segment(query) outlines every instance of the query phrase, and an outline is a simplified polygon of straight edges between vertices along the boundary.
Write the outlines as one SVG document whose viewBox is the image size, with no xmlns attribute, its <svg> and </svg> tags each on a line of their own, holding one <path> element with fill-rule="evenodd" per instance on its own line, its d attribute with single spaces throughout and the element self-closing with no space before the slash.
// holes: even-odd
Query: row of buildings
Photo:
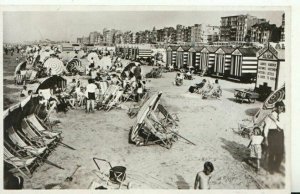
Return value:
<svg viewBox="0 0 300 194">
<path fill-rule="evenodd" d="M 221 26 L 214 26 L 206 24 L 196 24 L 192 26 L 184 26 L 179 24 L 175 27 L 165 27 L 161 29 L 156 29 L 154 26 L 152 30 L 147 30 L 136 32 L 128 31 L 124 32 L 114 29 L 103 29 L 102 33 L 96 31 L 89 34 L 89 36 L 77 38 L 77 43 L 86 44 L 114 45 L 117 44 L 155 44 L 159 43 L 168 44 L 182 44 L 187 43 L 194 46 L 196 45 L 211 44 L 215 42 L 257 42 L 259 43 L 284 41 L 284 35 L 285 17 L 283 13 L 282 18 L 282 24 L 279 28 L 274 24 L 270 24 L 266 19 L 260 18 L 248 14 L 246 15 L 240 15 L 221 17 Z"/>
</svg>

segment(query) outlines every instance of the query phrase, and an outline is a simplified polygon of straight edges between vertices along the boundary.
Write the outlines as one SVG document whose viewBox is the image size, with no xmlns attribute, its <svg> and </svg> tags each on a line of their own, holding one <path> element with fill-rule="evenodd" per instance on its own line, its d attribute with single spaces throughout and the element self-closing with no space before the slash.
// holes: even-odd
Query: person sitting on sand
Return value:
<svg viewBox="0 0 300 194">
<path fill-rule="evenodd" d="M 185 79 L 192 80 L 192 75 L 190 71 L 188 71 L 185 75 Z"/>
<path fill-rule="evenodd" d="M 177 73 L 175 79 L 175 85 L 177 86 L 181 86 L 183 83 L 183 79 L 184 79 L 182 74 L 181 73 Z"/>
<path fill-rule="evenodd" d="M 218 79 L 216 79 L 214 84 L 211 85 L 211 87 L 208 87 L 207 90 L 206 89 L 203 93 L 203 97 L 206 98 L 209 96 L 213 97 L 220 98 L 222 94 L 222 91 L 218 81 Z"/>
<path fill-rule="evenodd" d="M 205 162 L 203 171 L 201 171 L 197 173 L 194 185 L 194 189 L 210 189 L 210 180 L 212 176 L 211 174 L 214 170 L 214 167 L 212 163 L 208 161 L 206 162 Z"/>
</svg>

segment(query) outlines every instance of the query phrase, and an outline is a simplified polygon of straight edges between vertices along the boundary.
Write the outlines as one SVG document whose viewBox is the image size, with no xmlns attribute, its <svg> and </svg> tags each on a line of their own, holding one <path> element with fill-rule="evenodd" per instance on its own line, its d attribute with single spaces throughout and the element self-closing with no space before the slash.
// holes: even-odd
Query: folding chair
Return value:
<svg viewBox="0 0 300 194">
<path fill-rule="evenodd" d="M 164 122 L 166 122 L 168 124 L 175 124 L 173 125 L 178 126 L 178 123 L 175 121 L 179 121 L 179 119 L 177 115 L 177 114 L 174 113 L 173 115 L 168 112 L 162 104 L 158 104 L 157 109 L 165 118 L 164 117 Z M 172 117 L 174 116 L 175 118 Z"/>
<path fill-rule="evenodd" d="M 9 164 L 13 166 L 16 169 L 23 175 L 28 178 L 31 178 L 32 176 L 32 171 L 37 163 L 36 162 L 37 157 L 34 157 L 20 158 L 14 155 L 5 147 L 4 148 L 4 161 Z M 26 174 L 22 169 L 23 168 L 25 168 L 29 175 Z"/>
<path fill-rule="evenodd" d="M 23 85 L 25 80 L 26 80 L 26 79 L 25 75 L 17 74 L 15 77 L 15 84 L 18 85 Z"/>
<path fill-rule="evenodd" d="M 50 148 L 56 144 L 56 139 L 54 138 L 47 138 L 47 136 L 42 134 L 38 131 L 36 131 L 32 128 L 30 126 L 24 118 L 21 122 L 21 129 L 25 135 L 26 135 L 29 140 L 35 142 L 37 144 L 42 145 L 40 146 L 45 146 Z"/>
<path fill-rule="evenodd" d="M 37 71 L 33 70 L 32 69 L 30 76 L 27 80 L 28 83 L 34 83 L 38 81 L 36 78 L 37 78 Z"/>
<path fill-rule="evenodd" d="M 43 125 L 41 121 L 39 121 L 37 117 L 33 114 L 28 116 L 24 119 L 27 121 L 28 121 L 28 123 L 33 129 L 46 136 L 46 137 L 53 138 L 61 139 L 61 131 L 58 131 L 50 130 L 47 126 Z"/>
<path fill-rule="evenodd" d="M 13 127 L 11 127 L 7 129 L 8 133 L 8 136 L 11 141 L 17 146 L 23 149 L 24 149 L 30 153 L 34 155 L 41 155 L 46 153 L 47 149 L 47 147 L 43 147 L 37 148 L 39 147 L 34 147 L 33 145 L 29 145 L 25 143 L 22 139 L 15 131 Z"/>
<path fill-rule="evenodd" d="M 108 89 L 107 90 L 104 95 L 104 99 L 102 103 L 105 107 L 107 104 L 111 99 L 112 98 L 114 97 L 116 93 L 119 89 L 120 87 L 116 85 L 110 85 Z"/>
<path fill-rule="evenodd" d="M 124 92 L 124 90 L 120 90 L 118 91 L 117 91 L 114 97 L 108 102 L 107 107 L 107 111 L 109 111 L 112 107 L 118 105 L 116 104 L 120 103 L 120 99 L 122 96 Z"/>
</svg>

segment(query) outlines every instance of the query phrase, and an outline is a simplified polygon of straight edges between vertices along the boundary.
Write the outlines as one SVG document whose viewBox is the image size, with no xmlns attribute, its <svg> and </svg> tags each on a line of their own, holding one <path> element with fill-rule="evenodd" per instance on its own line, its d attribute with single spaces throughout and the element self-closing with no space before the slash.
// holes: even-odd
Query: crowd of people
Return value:
<svg viewBox="0 0 300 194">
<path fill-rule="evenodd" d="M 205 99 L 209 98 L 210 97 L 217 98 L 217 99 L 221 97 L 222 95 L 222 90 L 218 79 L 215 80 L 214 83 L 210 83 L 208 80 L 204 79 L 202 81 L 194 86 L 190 86 L 189 88 L 189 92 L 192 93 L 196 93 L 202 95 L 202 98 Z"/>
<path fill-rule="evenodd" d="M 75 109 L 80 108 L 84 109 L 86 113 L 93 113 L 97 110 L 101 109 L 107 87 L 102 87 L 101 83 L 106 82 L 107 86 L 112 85 L 119 86 L 124 93 L 130 93 L 135 101 L 139 101 L 146 92 L 145 83 L 141 68 L 139 63 L 134 63 L 136 64 L 125 72 L 123 70 L 124 67 L 117 56 L 111 66 L 105 68 L 95 65 L 94 59 L 92 58 L 86 72 L 88 79 L 88 83 L 85 83 L 77 73 L 71 82 L 67 84 L 66 88 L 63 90 L 56 85 L 50 90 L 50 98 L 45 98 L 44 94 L 40 94 L 40 103 L 45 105 L 49 114 L 52 110 L 61 111 L 66 113 L 69 109 Z M 285 110 L 284 102 L 277 102 L 274 109 L 271 114 L 266 117 L 263 127 L 254 127 L 248 147 L 250 151 L 249 158 L 245 160 L 252 165 L 259 171 L 261 167 L 261 158 L 266 159 L 268 169 L 271 174 L 280 171 L 280 166 L 284 157 L 284 128 L 279 117 Z M 201 82 L 189 88 L 189 92 L 202 95 L 203 100 L 211 97 L 220 98 L 222 95 L 222 90 L 218 79 L 215 79 L 213 84 L 209 80 L 203 79 Z M 204 163 L 204 169 L 196 174 L 194 189 L 210 189 L 210 181 L 214 167 L 212 163 L 208 161 Z M 185 79 L 191 80 L 193 79 L 191 70 L 185 73 L 181 72 L 176 73 L 174 85 L 178 86 L 182 86 Z M 34 68 L 43 76 L 51 76 L 51 68 L 47 72 L 40 62 Z M 30 96 L 34 92 L 31 90 L 27 90 L 27 86 L 23 86 L 19 96 L 23 97 Z M 57 57 L 53 55 L 52 57 Z"/>
</svg>

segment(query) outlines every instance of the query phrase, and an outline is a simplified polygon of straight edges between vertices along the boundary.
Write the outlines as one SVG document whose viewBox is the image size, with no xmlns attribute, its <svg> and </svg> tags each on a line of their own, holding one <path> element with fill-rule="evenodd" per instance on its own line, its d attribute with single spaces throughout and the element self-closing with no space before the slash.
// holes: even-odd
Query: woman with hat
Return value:
<svg viewBox="0 0 300 194">
<path fill-rule="evenodd" d="M 280 117 L 281 113 L 285 112 L 285 107 L 284 102 L 280 101 L 275 103 L 275 107 L 271 114 L 266 117 L 265 122 L 264 131 L 265 145 L 267 149 L 268 155 L 268 167 L 271 174 L 275 171 L 279 172 L 279 170 L 281 163 L 283 159 L 284 149 L 284 137 L 283 124 L 284 123 L 280 122 Z"/>
</svg>

